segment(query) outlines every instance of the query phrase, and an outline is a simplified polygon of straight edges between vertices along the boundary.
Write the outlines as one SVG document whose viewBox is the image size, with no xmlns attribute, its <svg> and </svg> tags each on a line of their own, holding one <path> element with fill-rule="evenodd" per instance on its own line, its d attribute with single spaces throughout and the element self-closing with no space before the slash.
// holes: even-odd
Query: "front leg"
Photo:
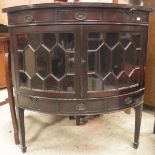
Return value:
<svg viewBox="0 0 155 155">
<path fill-rule="evenodd" d="M 136 150 L 138 148 L 139 144 L 139 139 L 140 131 L 141 121 L 142 113 L 143 103 L 139 104 L 138 106 L 134 107 L 135 111 L 135 126 L 134 141 L 133 146 Z"/>
<path fill-rule="evenodd" d="M 18 123 L 19 131 L 20 139 L 21 149 L 24 154 L 26 152 L 25 137 L 25 131 L 24 116 L 24 109 L 17 107 L 17 115 Z"/>
</svg>

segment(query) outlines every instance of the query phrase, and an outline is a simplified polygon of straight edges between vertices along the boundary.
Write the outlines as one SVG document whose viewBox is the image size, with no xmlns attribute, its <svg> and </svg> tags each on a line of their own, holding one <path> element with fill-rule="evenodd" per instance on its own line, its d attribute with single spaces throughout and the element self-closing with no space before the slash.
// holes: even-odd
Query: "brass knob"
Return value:
<svg viewBox="0 0 155 155">
<path fill-rule="evenodd" d="M 31 15 L 27 15 L 24 17 L 24 21 L 27 23 L 31 23 L 34 19 L 35 18 Z"/>
</svg>

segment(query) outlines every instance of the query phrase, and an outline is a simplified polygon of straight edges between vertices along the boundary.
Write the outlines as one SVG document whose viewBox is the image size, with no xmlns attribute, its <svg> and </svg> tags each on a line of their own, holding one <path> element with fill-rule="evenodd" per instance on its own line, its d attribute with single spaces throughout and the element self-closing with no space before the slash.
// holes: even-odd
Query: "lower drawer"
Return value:
<svg viewBox="0 0 155 155">
<path fill-rule="evenodd" d="M 18 102 L 17 106 L 21 107 L 21 108 L 34 110 L 44 112 L 62 115 L 81 115 L 92 114 L 96 114 L 113 111 L 119 110 L 131 107 L 142 102 L 142 94 L 136 93 L 135 93 L 131 95 L 118 96 L 114 97 L 100 98 L 80 99 L 58 99 L 41 97 L 26 95 L 17 95 L 18 101 Z"/>
</svg>

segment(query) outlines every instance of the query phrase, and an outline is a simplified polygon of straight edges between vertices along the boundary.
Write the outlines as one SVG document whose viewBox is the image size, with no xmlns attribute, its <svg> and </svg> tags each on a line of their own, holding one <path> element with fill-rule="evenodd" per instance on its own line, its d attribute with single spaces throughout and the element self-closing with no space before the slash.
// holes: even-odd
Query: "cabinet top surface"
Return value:
<svg viewBox="0 0 155 155">
<path fill-rule="evenodd" d="M 83 8 L 87 7 L 88 9 L 88 7 L 94 8 L 98 7 L 96 8 L 107 8 L 116 9 L 114 8 L 119 9 L 131 9 L 133 8 L 137 10 L 151 12 L 152 10 L 151 8 L 147 8 L 142 6 L 134 5 L 117 4 L 107 3 L 43 3 L 41 4 L 24 5 L 18 6 L 13 7 L 5 8 L 1 11 L 6 12 L 14 12 L 26 10 L 37 9 L 56 8 Z"/>
</svg>

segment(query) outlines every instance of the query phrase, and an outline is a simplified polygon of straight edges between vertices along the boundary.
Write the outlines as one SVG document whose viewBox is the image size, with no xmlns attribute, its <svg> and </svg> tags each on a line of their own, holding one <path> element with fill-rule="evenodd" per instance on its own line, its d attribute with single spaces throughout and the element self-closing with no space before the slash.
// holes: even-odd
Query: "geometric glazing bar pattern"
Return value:
<svg viewBox="0 0 155 155">
<path fill-rule="evenodd" d="M 32 89 L 48 90 L 59 91 L 67 91 L 72 92 L 76 90 L 74 88 L 75 86 L 75 38 L 74 33 L 41 33 L 35 32 L 37 33 L 21 33 L 17 35 L 17 50 L 18 56 L 19 78 L 19 83 L 22 88 L 24 87 Z"/>
<path fill-rule="evenodd" d="M 134 32 L 92 32 L 88 33 L 88 47 L 87 52 L 88 58 L 87 56 L 88 64 L 88 74 L 87 72 L 88 80 L 88 91 L 103 90 L 121 89 L 125 87 L 128 87 L 139 84 L 139 82 L 140 58 L 141 60 L 140 54 L 142 50 L 142 37 L 140 33 Z"/>
</svg>

